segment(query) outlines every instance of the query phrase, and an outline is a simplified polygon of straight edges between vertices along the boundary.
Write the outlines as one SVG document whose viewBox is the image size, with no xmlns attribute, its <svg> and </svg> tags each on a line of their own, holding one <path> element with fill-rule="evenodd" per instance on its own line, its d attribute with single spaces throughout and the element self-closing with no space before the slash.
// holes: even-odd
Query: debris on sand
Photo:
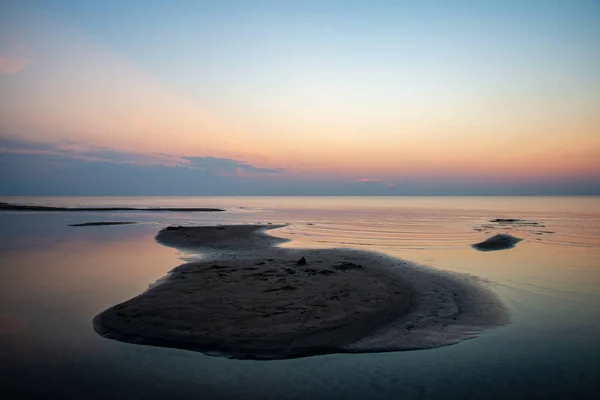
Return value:
<svg viewBox="0 0 600 400">
<path fill-rule="evenodd" d="M 302 257 L 302 258 L 298 260 L 296 264 L 300 266 L 307 265 L 307 261 L 306 261 L 305 257 Z"/>
</svg>

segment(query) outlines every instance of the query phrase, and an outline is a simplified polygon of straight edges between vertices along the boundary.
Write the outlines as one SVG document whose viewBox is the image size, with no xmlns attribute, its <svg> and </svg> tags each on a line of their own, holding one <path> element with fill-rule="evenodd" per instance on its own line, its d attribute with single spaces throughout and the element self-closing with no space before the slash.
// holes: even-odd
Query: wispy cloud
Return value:
<svg viewBox="0 0 600 400">
<path fill-rule="evenodd" d="M 272 173 L 280 173 L 289 170 L 285 168 L 264 168 L 255 166 L 245 162 L 226 158 L 208 157 L 195 157 L 185 156 L 181 158 L 185 161 L 184 165 L 190 168 L 225 175 L 243 176 L 246 175 Z"/>
<path fill-rule="evenodd" d="M 8 138 L 0 138 L 0 152 L 23 154 L 51 155 L 87 161 L 102 162 L 107 162 L 121 164 L 152 165 L 160 164 L 163 165 L 175 165 L 180 161 L 180 157 L 166 154 L 150 154 L 120 151 L 106 147 L 100 147 L 86 146 L 74 141 L 62 141 L 54 143 L 40 142 Z"/>
<path fill-rule="evenodd" d="M 386 188 L 390 189 L 396 187 L 398 183 L 375 178 L 359 178 L 354 182 L 360 185 L 373 187 Z"/>
<path fill-rule="evenodd" d="M 567 182 L 563 179 L 514 182 L 488 178 L 484 181 L 459 177 L 424 177 L 420 176 L 392 179 L 387 177 L 350 179 L 346 176 L 330 174 L 307 174 L 298 169 L 261 167 L 244 161 L 220 157 L 127 152 L 105 147 L 91 147 L 72 141 L 63 141 L 59 143 L 38 142 L 0 137 L 0 195 L 7 195 L 477 195 L 546 194 L 600 194 L 600 176 L 573 177 Z"/>
<path fill-rule="evenodd" d="M 358 181 L 356 182 L 367 183 L 372 182 L 374 183 L 378 183 L 382 181 L 378 179 L 368 178 L 360 178 L 356 180 Z"/>
<path fill-rule="evenodd" d="M 26 68 L 30 61 L 30 53 L 27 48 L 23 45 L 14 45 L 7 48 L 0 49 L 0 74 L 13 74 L 18 72 Z"/>
<path fill-rule="evenodd" d="M 16 57 L 4 56 L 0 55 L 0 74 L 12 74 L 20 71 L 24 69 L 27 65 L 29 61 L 27 58 L 21 57 Z"/>
<path fill-rule="evenodd" d="M 253 165 L 244 161 L 208 156 L 193 156 L 175 155 L 163 153 L 140 153 L 123 151 L 105 147 L 91 147 L 72 141 L 64 141 L 56 143 L 39 142 L 8 138 L 0 138 L 0 152 L 18 154 L 45 155 L 94 162 L 100 162 L 118 164 L 127 164 L 143 166 L 160 165 L 170 167 L 182 167 L 203 172 L 207 174 L 218 176 L 236 176 L 241 177 L 285 172 L 290 168 L 265 168 Z"/>
</svg>

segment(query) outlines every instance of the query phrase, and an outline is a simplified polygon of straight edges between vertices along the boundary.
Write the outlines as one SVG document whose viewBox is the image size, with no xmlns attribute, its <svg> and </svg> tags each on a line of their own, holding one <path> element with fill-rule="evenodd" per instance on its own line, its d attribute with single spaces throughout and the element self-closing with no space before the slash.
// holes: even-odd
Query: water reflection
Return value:
<svg viewBox="0 0 600 400">
<path fill-rule="evenodd" d="M 174 251 L 154 243 L 154 229 L 141 228 L 118 232 L 113 229 L 81 231 L 73 238 L 72 231 L 65 235 L 56 235 L 51 242 L 43 236 L 28 235 L 29 245 L 24 248 L 17 247 L 2 252 L 2 266 L 3 278 L 0 284 L 0 337 L 5 338 L 0 344 L 4 357 L 11 357 L 14 362 L 20 362 L 25 353 L 72 349 L 84 350 L 96 341 L 88 339 L 94 334 L 91 329 L 91 318 L 100 311 L 145 290 L 150 283 L 163 276 L 170 267 L 176 266 Z"/>
<path fill-rule="evenodd" d="M 86 214 L 0 213 L 0 372 L 4 376 L 1 398 L 155 398 L 304 398 L 385 399 L 431 397 L 438 398 L 519 398 L 578 398 L 597 393 L 600 368 L 600 293 L 600 264 L 598 199 L 467 199 L 307 199 L 229 198 L 125 199 L 109 199 L 116 205 L 187 205 L 224 206 L 235 211 L 218 214 L 140 214 L 114 215 Z M 253 223 L 258 221 L 295 223 L 275 233 L 293 239 L 289 246 L 355 247 L 375 250 L 444 269 L 477 275 L 491 284 L 512 311 L 512 324 L 455 346 L 416 352 L 346 356 L 338 355 L 266 363 L 218 359 L 191 352 L 108 341 L 93 333 L 90 321 L 99 311 L 140 293 L 188 255 L 154 243 L 155 233 L 165 224 Z M 535 235 L 523 229 L 524 241 L 510 251 L 480 253 L 468 247 L 486 235 L 472 228 L 494 217 L 513 217 L 544 222 L 554 234 Z M 73 228 L 67 224 L 106 219 L 143 220 L 143 225 Z M 67 202 L 106 204 L 107 199 L 80 199 Z M 52 198 L 46 201 L 56 204 L 68 200 Z"/>
</svg>

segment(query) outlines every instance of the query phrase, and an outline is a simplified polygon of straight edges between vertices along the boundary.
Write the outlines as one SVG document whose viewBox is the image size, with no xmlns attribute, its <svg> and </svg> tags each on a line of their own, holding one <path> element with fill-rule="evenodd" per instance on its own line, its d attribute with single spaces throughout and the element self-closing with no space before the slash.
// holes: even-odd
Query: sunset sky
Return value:
<svg viewBox="0 0 600 400">
<path fill-rule="evenodd" d="M 0 6 L 0 195 L 207 194 L 600 194 L 600 0 L 331 1 L 59 1 L 1 1 Z"/>
</svg>

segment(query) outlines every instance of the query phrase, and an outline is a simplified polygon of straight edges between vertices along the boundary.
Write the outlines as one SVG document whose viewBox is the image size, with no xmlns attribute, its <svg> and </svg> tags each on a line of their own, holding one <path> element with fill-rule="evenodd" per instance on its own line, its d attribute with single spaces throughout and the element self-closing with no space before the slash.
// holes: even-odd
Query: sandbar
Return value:
<svg viewBox="0 0 600 400">
<path fill-rule="evenodd" d="M 124 207 L 56 207 L 52 206 L 30 205 L 11 204 L 9 203 L 0 202 L 0 211 L 35 211 L 54 212 L 59 211 L 78 212 L 87 211 L 85 212 L 96 211 L 149 211 L 156 212 L 160 211 L 181 212 L 215 212 L 226 211 L 218 208 L 194 207 L 186 207 L 146 208 Z"/>
<path fill-rule="evenodd" d="M 93 319 L 94 330 L 104 337 L 130 343 L 188 349 L 211 355 L 239 359 L 274 360 L 334 353 L 358 353 L 426 349 L 455 343 L 477 336 L 486 329 L 508 323 L 508 313 L 496 295 L 475 278 L 441 271 L 394 258 L 379 253 L 344 249 L 292 249 L 275 246 L 286 241 L 269 235 L 265 231 L 281 227 L 277 225 L 238 225 L 201 227 L 168 227 L 159 232 L 156 239 L 159 243 L 182 249 L 198 249 L 203 256 L 200 260 L 180 265 L 140 295 L 103 311 Z"/>
<path fill-rule="evenodd" d="M 68 226 L 75 227 L 98 226 L 104 226 L 123 225 L 136 224 L 139 222 L 129 221 L 99 221 L 95 222 L 88 222 L 76 224 L 71 224 Z"/>
<path fill-rule="evenodd" d="M 509 249 L 515 247 L 517 243 L 521 242 L 523 239 L 515 237 L 511 235 L 507 234 L 497 234 L 479 243 L 473 244 L 472 247 L 480 251 L 493 251 Z"/>
</svg>

